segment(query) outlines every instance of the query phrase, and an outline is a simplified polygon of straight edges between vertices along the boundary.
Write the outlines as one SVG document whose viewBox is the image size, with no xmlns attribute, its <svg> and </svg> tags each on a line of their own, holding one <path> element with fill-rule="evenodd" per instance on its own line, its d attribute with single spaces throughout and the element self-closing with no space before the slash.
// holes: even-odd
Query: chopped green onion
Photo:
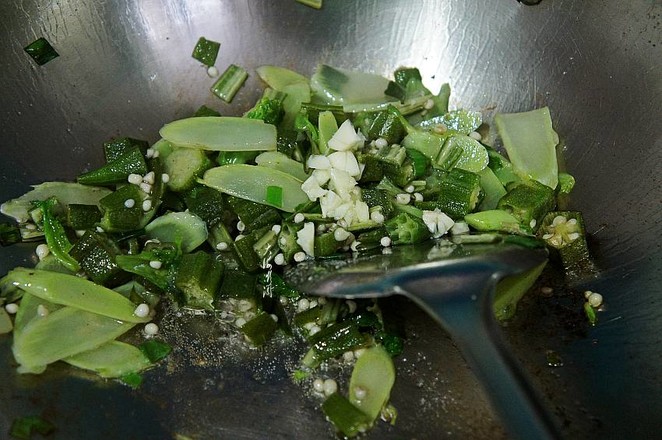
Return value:
<svg viewBox="0 0 662 440">
<path fill-rule="evenodd" d="M 267 186 L 266 193 L 266 203 L 272 206 L 281 207 L 283 203 L 283 188 L 279 186 L 274 186 L 270 185 L 272 186 Z"/>
<path fill-rule="evenodd" d="M 241 67 L 233 64 L 231 64 L 221 75 L 211 88 L 212 93 L 227 103 L 231 103 L 233 99 L 248 77 L 248 72 Z"/>
<path fill-rule="evenodd" d="M 29 54 L 38 65 L 43 65 L 59 56 L 57 52 L 45 38 L 41 37 L 28 45 L 24 49 L 25 52 Z"/>
<path fill-rule="evenodd" d="M 220 47 L 220 43 L 200 37 L 194 48 L 192 53 L 192 57 L 196 59 L 205 65 L 210 67 L 215 64 Z"/>
</svg>

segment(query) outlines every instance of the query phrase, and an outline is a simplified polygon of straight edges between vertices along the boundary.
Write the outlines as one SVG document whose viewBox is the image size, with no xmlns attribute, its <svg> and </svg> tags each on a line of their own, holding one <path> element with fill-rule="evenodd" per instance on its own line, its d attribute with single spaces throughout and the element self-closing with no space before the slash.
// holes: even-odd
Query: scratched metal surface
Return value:
<svg viewBox="0 0 662 440">
<path fill-rule="evenodd" d="M 565 144 L 568 169 L 579 180 L 570 205 L 584 211 L 600 276 L 573 288 L 578 291 L 585 287 L 601 292 L 608 303 L 598 326 L 590 330 L 569 319 L 580 302 L 559 298 L 529 298 L 514 323 L 506 329 L 515 350 L 571 438 L 652 438 L 662 434 L 662 264 L 659 230 L 662 213 L 662 188 L 659 171 L 662 161 L 662 27 L 661 0 L 601 1 L 544 0 L 538 6 L 526 7 L 513 0 L 454 0 L 407 2 L 392 0 L 327 0 L 320 12 L 291 1 L 169 0 L 65 1 L 9 0 L 0 7 L 0 118 L 0 200 L 23 194 L 29 185 L 46 180 L 67 179 L 102 162 L 100 144 L 111 136 L 126 135 L 154 141 L 162 123 L 187 115 L 203 103 L 229 113 L 241 113 L 259 94 L 260 85 L 253 74 L 231 108 L 221 104 L 207 92 L 212 81 L 189 55 L 199 35 L 223 42 L 217 67 L 235 63 L 250 69 L 273 62 L 309 74 L 318 62 L 388 74 L 399 65 L 418 65 L 432 90 L 449 81 L 453 89 L 452 105 L 483 109 L 488 119 L 495 111 L 517 111 L 548 104 Z M 274 346 L 264 359 L 244 352 L 245 363 L 216 353 L 227 341 L 223 334 L 196 336 L 182 324 L 170 337 L 184 342 L 170 368 L 154 371 L 137 393 L 111 384 L 100 385 L 68 375 L 68 368 L 54 367 L 43 377 L 16 377 L 12 372 L 8 338 L 1 338 L 0 437 L 14 416 L 42 412 L 58 424 L 57 438 L 170 438 L 177 432 L 200 438 L 332 438 L 332 433 L 311 400 L 285 377 L 286 365 L 297 360 L 298 352 Z M 400 364 L 402 372 L 393 397 L 401 412 L 396 427 L 380 426 L 371 438 L 493 438 L 502 435 L 476 383 L 446 337 L 411 307 L 407 327 L 413 337 Z M 21 49 L 39 36 L 47 37 L 61 57 L 39 68 Z M 0 248 L 0 272 L 32 260 L 28 248 Z M 563 359 L 564 367 L 546 367 L 545 350 L 554 349 Z"/>
</svg>

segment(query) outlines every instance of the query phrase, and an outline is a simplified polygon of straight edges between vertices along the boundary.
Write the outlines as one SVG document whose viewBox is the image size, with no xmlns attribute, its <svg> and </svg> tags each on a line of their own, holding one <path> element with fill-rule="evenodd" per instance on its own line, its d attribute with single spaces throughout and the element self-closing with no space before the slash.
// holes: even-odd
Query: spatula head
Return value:
<svg viewBox="0 0 662 440">
<path fill-rule="evenodd" d="M 547 257 L 547 251 L 534 240 L 519 240 L 516 244 L 500 237 L 491 243 L 456 244 L 446 239 L 435 240 L 413 245 L 399 246 L 343 257 L 307 261 L 299 264 L 286 272 L 286 279 L 290 284 L 308 294 L 349 298 L 386 296 L 392 294 L 396 288 L 409 280 L 425 277 L 437 276 L 473 270 L 479 267 L 484 271 L 489 271 L 500 277 L 519 273 L 541 264 Z"/>
</svg>

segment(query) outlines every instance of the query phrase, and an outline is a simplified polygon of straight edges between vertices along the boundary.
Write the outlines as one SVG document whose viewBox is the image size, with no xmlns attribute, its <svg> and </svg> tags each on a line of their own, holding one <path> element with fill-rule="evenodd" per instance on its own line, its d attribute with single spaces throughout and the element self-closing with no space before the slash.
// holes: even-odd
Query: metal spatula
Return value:
<svg viewBox="0 0 662 440">
<path fill-rule="evenodd" d="M 286 274 L 288 282 L 309 294 L 351 299 L 383 297 L 396 294 L 406 296 L 422 307 L 446 329 L 485 388 L 495 411 L 500 417 L 510 435 L 520 439 L 551 439 L 560 437 L 554 423 L 504 344 L 494 318 L 492 301 L 497 281 L 506 276 L 521 273 L 544 262 L 548 256 L 546 250 L 505 243 L 458 245 L 446 241 L 394 247 L 389 254 L 379 253 L 341 260 L 317 260 L 302 263 Z"/>
</svg>

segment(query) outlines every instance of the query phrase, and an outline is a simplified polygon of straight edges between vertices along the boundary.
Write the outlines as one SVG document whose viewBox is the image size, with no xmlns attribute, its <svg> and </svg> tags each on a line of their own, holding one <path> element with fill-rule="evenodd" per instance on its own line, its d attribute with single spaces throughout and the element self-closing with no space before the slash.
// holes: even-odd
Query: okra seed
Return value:
<svg viewBox="0 0 662 440">
<path fill-rule="evenodd" d="M 159 328 L 157 324 L 153 323 L 149 323 L 144 326 L 144 331 L 146 335 L 152 336 L 157 334 L 159 330 Z"/>
<path fill-rule="evenodd" d="M 407 193 L 401 193 L 396 195 L 396 203 L 406 205 L 404 204 L 409 204 L 409 203 L 411 200 L 411 195 Z"/>
<path fill-rule="evenodd" d="M 339 227 L 334 230 L 334 239 L 337 241 L 342 242 L 346 240 L 350 235 L 350 233 L 346 230 L 343 228 Z"/>
<path fill-rule="evenodd" d="M 214 78 L 219 76 L 219 72 L 217 68 L 214 66 L 210 66 L 209 68 L 208 66 L 207 72 L 208 76 Z"/>
<path fill-rule="evenodd" d="M 37 308 L 37 315 L 41 317 L 43 317 L 48 316 L 49 312 L 49 311 L 44 305 L 40 304 Z"/>
<path fill-rule="evenodd" d="M 356 240 L 351 243 L 350 248 L 353 252 L 357 252 L 358 250 L 358 246 L 360 245 L 360 241 Z"/>
<path fill-rule="evenodd" d="M 363 387 L 359 387 L 357 386 L 354 390 L 354 395 L 356 399 L 361 400 L 365 398 L 367 393 L 367 392 Z"/>
<path fill-rule="evenodd" d="M 105 232 L 104 229 L 98 226 L 96 227 L 96 231 L 100 233 L 104 233 Z"/>
<path fill-rule="evenodd" d="M 134 311 L 134 315 L 141 318 L 147 317 L 149 315 L 150 309 L 148 305 L 144 303 L 142 303 L 136 307 Z"/>
<path fill-rule="evenodd" d="M 303 262 L 306 258 L 306 256 L 305 252 L 301 251 L 294 253 L 294 260 L 297 262 Z"/>
<path fill-rule="evenodd" d="M 420 201 L 419 202 L 424 200 L 424 198 L 422 194 L 418 192 L 416 192 L 413 194 L 415 202 L 416 201 Z"/>
<path fill-rule="evenodd" d="M 40 261 L 44 259 L 50 252 L 50 250 L 47 244 L 39 244 L 36 248 L 35 252 L 37 256 Z"/>
<path fill-rule="evenodd" d="M 282 228 L 281 225 L 280 225 L 277 224 L 272 226 L 272 231 L 278 234 L 280 233 Z"/>
<path fill-rule="evenodd" d="M 348 363 L 354 360 L 354 354 L 352 351 L 348 351 L 344 353 L 343 354 L 343 360 Z"/>
<path fill-rule="evenodd" d="M 337 382 L 335 380 L 331 379 L 326 379 L 323 385 L 324 389 L 324 393 L 327 397 L 328 396 L 336 392 L 338 388 Z"/>
<path fill-rule="evenodd" d="M 33 231 L 37 229 L 36 225 L 31 223 L 29 223 L 25 225 L 25 229 L 31 231 Z"/>
<path fill-rule="evenodd" d="M 236 229 L 240 232 L 243 232 L 245 229 L 246 228 L 244 223 L 242 221 L 238 221 L 236 225 Z"/>
<path fill-rule="evenodd" d="M 473 131 L 468 135 L 473 139 L 479 141 L 483 140 L 482 139 L 482 135 L 479 133 L 475 131 Z"/>
<path fill-rule="evenodd" d="M 142 180 L 143 182 L 148 184 L 153 185 L 155 181 L 155 173 L 152 171 L 150 171 L 144 176 Z"/>
<path fill-rule="evenodd" d="M 313 388 L 315 392 L 322 393 L 324 392 L 324 380 L 323 380 L 319 378 L 313 381 Z"/>
<path fill-rule="evenodd" d="M 301 213 L 297 213 L 294 217 L 294 222 L 297 223 L 302 223 L 305 219 L 304 215 Z"/>
<path fill-rule="evenodd" d="M 317 307 L 318 303 L 316 299 L 313 299 L 309 301 L 309 305 L 308 308 L 311 309 L 315 307 Z"/>
<path fill-rule="evenodd" d="M 424 109 L 427 110 L 431 110 L 434 106 L 434 101 L 431 99 L 427 99 L 429 100 L 426 100 L 423 106 Z"/>
<path fill-rule="evenodd" d="M 602 304 L 603 300 L 603 298 L 601 294 L 594 292 L 588 297 L 588 300 L 589 304 L 593 307 L 598 307 Z"/>
<path fill-rule="evenodd" d="M 535 227 L 537 223 L 536 219 L 532 219 L 529 224 L 530 227 L 533 228 Z"/>
<path fill-rule="evenodd" d="M 148 199 L 143 201 L 142 206 L 143 211 L 149 211 L 152 207 L 152 201 Z"/>
<path fill-rule="evenodd" d="M 75 235 L 80 238 L 81 237 L 87 232 L 84 230 L 75 230 Z"/>
<path fill-rule="evenodd" d="M 151 184 L 144 182 L 142 182 L 139 184 L 140 190 L 147 194 L 150 194 L 152 190 L 152 185 L 149 185 Z"/>
<path fill-rule="evenodd" d="M 228 244 L 225 242 L 220 242 L 216 245 L 216 249 L 220 251 L 223 251 L 228 249 Z"/>
<path fill-rule="evenodd" d="M 562 216 L 559 215 L 554 218 L 552 222 L 552 226 L 557 226 L 561 224 L 566 223 L 567 221 L 566 217 Z"/>
<path fill-rule="evenodd" d="M 388 146 L 388 142 L 386 139 L 382 138 L 379 138 L 374 141 L 374 145 L 379 148 L 382 148 Z"/>
<path fill-rule="evenodd" d="M 154 269 L 160 269 L 162 266 L 162 262 L 157 260 L 153 260 L 149 262 L 149 266 Z"/>
<path fill-rule="evenodd" d="M 270 314 L 270 317 L 275 321 L 273 322 L 278 322 L 279 319 L 277 315 L 273 314 Z"/>
<path fill-rule="evenodd" d="M 389 247 L 391 244 L 391 238 L 387 236 L 380 238 L 380 245 L 383 247 Z"/>
<path fill-rule="evenodd" d="M 132 184 L 139 185 L 143 180 L 141 175 L 132 173 L 133 174 L 129 174 L 128 179 L 127 177 L 128 182 Z"/>
<path fill-rule="evenodd" d="M 154 155 L 155 150 L 152 148 L 147 148 L 145 156 L 148 158 L 152 158 Z"/>
<path fill-rule="evenodd" d="M 7 313 L 12 314 L 16 314 L 18 311 L 18 305 L 14 303 L 10 303 L 4 306 Z"/>
<path fill-rule="evenodd" d="M 321 329 L 318 325 L 314 325 L 310 328 L 309 332 L 309 336 L 311 336 L 321 331 Z"/>
<path fill-rule="evenodd" d="M 235 238 L 235 242 L 236 242 L 244 238 L 245 236 L 242 234 L 238 234 Z"/>
<path fill-rule="evenodd" d="M 237 327 L 241 327 L 246 324 L 246 320 L 245 319 L 240 317 L 235 320 L 235 324 Z"/>
<path fill-rule="evenodd" d="M 281 266 L 285 265 L 285 258 L 283 254 L 282 253 L 278 253 L 274 258 L 274 263 L 277 265 Z"/>
<path fill-rule="evenodd" d="M 375 211 L 370 214 L 371 221 L 372 220 L 378 223 L 383 223 L 385 219 L 383 214 L 382 213 L 378 211 Z"/>
<path fill-rule="evenodd" d="M 164 172 L 161 176 L 161 179 L 163 183 L 168 183 L 170 181 L 170 177 L 169 174 L 165 173 Z"/>
<path fill-rule="evenodd" d="M 135 200 L 131 198 L 125 200 L 124 205 L 127 208 L 133 208 L 135 205 Z"/>
<path fill-rule="evenodd" d="M 405 189 L 406 192 L 410 194 L 414 192 L 415 191 L 415 187 L 412 185 L 408 185 Z"/>
<path fill-rule="evenodd" d="M 304 311 L 309 309 L 309 307 L 310 303 L 308 299 L 304 298 L 303 298 L 299 300 L 297 304 L 297 307 L 299 311 Z"/>
</svg>

